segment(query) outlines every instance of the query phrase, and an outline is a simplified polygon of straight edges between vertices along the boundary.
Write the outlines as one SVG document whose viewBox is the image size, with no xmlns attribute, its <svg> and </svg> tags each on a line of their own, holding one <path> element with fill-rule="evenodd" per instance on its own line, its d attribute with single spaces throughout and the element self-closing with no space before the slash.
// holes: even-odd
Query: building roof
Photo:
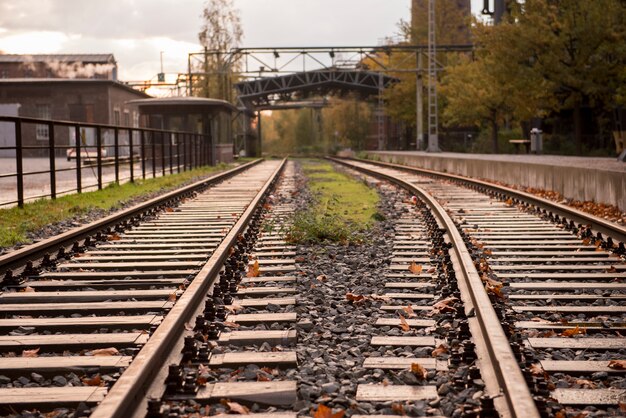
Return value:
<svg viewBox="0 0 626 418">
<path fill-rule="evenodd" d="M 195 97 L 188 97 L 178 97 L 156 98 L 143 99 L 133 100 L 128 103 L 137 104 L 139 107 L 150 106 L 193 106 L 216 107 L 221 107 L 231 111 L 232 112 L 238 112 L 237 108 L 227 101 L 218 99 Z"/>
<path fill-rule="evenodd" d="M 151 97 L 151 96 L 141 91 L 135 89 L 123 83 L 108 79 L 78 79 L 56 78 L 0 78 L 0 87 L 7 85 L 20 85 L 24 86 L 31 85 L 35 86 L 39 85 L 54 84 L 70 84 L 74 86 L 79 85 L 95 84 L 108 85 L 128 91 L 136 94 L 139 96 L 147 98 Z"/>
<path fill-rule="evenodd" d="M 0 63 L 13 63 L 36 62 L 48 62 L 52 61 L 71 62 L 103 63 L 116 63 L 113 53 L 109 53 L 107 54 L 0 54 Z"/>
</svg>

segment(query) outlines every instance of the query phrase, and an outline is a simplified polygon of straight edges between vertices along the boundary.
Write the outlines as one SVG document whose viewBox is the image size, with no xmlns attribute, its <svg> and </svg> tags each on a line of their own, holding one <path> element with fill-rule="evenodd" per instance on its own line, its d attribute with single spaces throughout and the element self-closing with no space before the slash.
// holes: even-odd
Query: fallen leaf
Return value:
<svg viewBox="0 0 626 418">
<path fill-rule="evenodd" d="M 22 357 L 38 357 L 38 353 L 40 350 L 40 348 L 35 348 L 37 349 L 27 350 L 23 350 L 22 353 Z"/>
<path fill-rule="evenodd" d="M 384 378 L 382 382 L 382 385 L 385 387 L 389 385 L 390 383 L 388 379 L 386 378 Z"/>
<path fill-rule="evenodd" d="M 408 306 L 402 308 L 402 310 L 406 313 L 408 318 L 411 318 L 416 316 L 415 312 L 412 307 L 410 303 Z"/>
<path fill-rule="evenodd" d="M 431 314 L 435 314 L 447 312 L 456 312 L 456 308 L 453 306 L 449 306 L 459 299 L 455 298 L 457 297 L 452 296 L 439 301 L 432 306 Z"/>
<path fill-rule="evenodd" d="M 316 280 L 321 281 L 323 282 L 327 280 L 327 276 L 322 274 L 322 275 L 317 276 L 316 279 Z"/>
<path fill-rule="evenodd" d="M 231 402 L 223 399 L 219 402 L 221 403 L 229 408 L 229 412 L 231 412 L 239 414 L 249 414 L 250 412 L 249 408 L 236 402 Z"/>
<path fill-rule="evenodd" d="M 431 354 L 432 356 L 433 357 L 437 357 L 448 352 L 448 348 L 445 344 L 441 344 L 433 350 Z"/>
<path fill-rule="evenodd" d="M 614 267 L 616 266 L 611 265 L 607 270 L 608 273 L 616 273 L 617 271 L 618 270 Z"/>
<path fill-rule="evenodd" d="M 490 255 L 494 254 L 492 252 L 492 250 L 488 249 L 484 249 L 483 252 L 484 255 Z"/>
<path fill-rule="evenodd" d="M 351 293 L 347 293 L 346 295 L 346 299 L 351 302 L 359 303 L 365 301 L 367 298 L 364 296 Z"/>
<path fill-rule="evenodd" d="M 227 310 L 231 313 L 235 313 L 239 311 L 244 309 L 244 307 L 238 304 L 234 303 L 230 304 L 232 305 L 224 305 L 224 308 Z"/>
<path fill-rule="evenodd" d="M 177 299 L 177 294 L 178 293 L 175 292 L 171 293 L 168 297 L 168 301 L 173 302 L 175 302 Z"/>
<path fill-rule="evenodd" d="M 609 360 L 608 367 L 610 368 L 618 370 L 625 370 L 626 368 L 626 360 L 611 360 L 610 362 Z"/>
<path fill-rule="evenodd" d="M 545 372 L 541 364 L 539 363 L 533 363 L 529 368 L 530 371 L 532 375 L 537 376 L 543 376 Z"/>
<path fill-rule="evenodd" d="M 414 274 L 419 274 L 421 273 L 423 268 L 422 265 L 419 265 L 412 261 L 408 268 L 409 271 Z"/>
<path fill-rule="evenodd" d="M 84 384 L 88 386 L 100 386 L 103 382 L 101 377 L 100 374 L 96 374 L 93 378 L 85 378 L 81 379 Z"/>
<path fill-rule="evenodd" d="M 107 237 L 109 241 L 116 241 L 121 240 L 121 238 L 117 233 L 113 233 L 115 234 L 112 234 Z"/>
<path fill-rule="evenodd" d="M 392 411 L 398 415 L 402 416 L 406 416 L 406 412 L 402 403 L 398 402 L 394 402 L 391 406 Z"/>
<path fill-rule="evenodd" d="M 344 416 L 345 412 L 344 410 L 340 410 L 339 412 L 334 413 L 332 412 L 332 408 L 330 408 L 322 404 L 320 404 L 317 410 L 312 414 L 313 418 L 341 418 Z"/>
<path fill-rule="evenodd" d="M 247 277 L 258 277 L 260 274 L 260 269 L 258 260 L 256 260 L 252 266 L 249 266 L 247 274 Z"/>
<path fill-rule="evenodd" d="M 580 334 L 586 334 L 586 328 L 582 328 L 577 325 L 575 328 L 573 328 L 567 329 L 560 333 L 560 336 L 567 337 L 569 337 Z"/>
<path fill-rule="evenodd" d="M 231 328 L 239 328 L 240 326 L 240 324 L 233 322 L 228 321 L 224 321 L 223 324 L 225 326 Z"/>
<path fill-rule="evenodd" d="M 431 268 L 427 270 L 427 273 L 431 274 L 435 272 L 436 272 L 436 268 L 435 267 L 431 267 Z"/>
<path fill-rule="evenodd" d="M 116 348 L 112 347 L 108 347 L 110 348 L 96 349 L 86 353 L 93 356 L 110 356 L 119 355 L 119 352 Z"/>
<path fill-rule="evenodd" d="M 403 315 L 399 315 L 400 323 L 400 327 L 404 332 L 408 332 L 410 329 L 410 327 L 407 322 Z"/>
<path fill-rule="evenodd" d="M 37 291 L 33 288 L 29 286 L 27 286 L 23 288 L 19 291 L 21 292 L 25 292 L 27 293 L 31 292 L 35 292 Z"/>
<path fill-rule="evenodd" d="M 487 282 L 485 288 L 487 292 L 487 293 L 495 295 L 497 298 L 501 299 L 505 299 L 505 297 L 502 291 L 503 284 L 501 283 L 495 284 Z"/>
<path fill-rule="evenodd" d="M 505 202 L 506 206 L 513 206 L 513 199 L 511 198 L 507 199 Z"/>
<path fill-rule="evenodd" d="M 582 245 L 590 245 L 591 241 L 590 238 L 587 238 L 583 239 L 582 243 L 584 244 Z"/>
<path fill-rule="evenodd" d="M 411 363 L 410 369 L 411 373 L 415 375 L 419 380 L 424 380 L 427 376 L 427 370 L 422 366 L 418 363 Z"/>
<path fill-rule="evenodd" d="M 556 413 L 554 417 L 557 418 L 567 418 L 567 413 L 562 410 L 561 410 L 557 412 Z"/>
<path fill-rule="evenodd" d="M 579 385 L 583 386 L 583 388 L 593 389 L 597 388 L 597 385 L 593 382 L 589 380 L 585 379 L 576 379 L 575 382 L 578 386 Z"/>
<path fill-rule="evenodd" d="M 165 208 L 165 211 L 169 213 L 174 212 L 174 209 L 170 207 L 166 207 L 168 208 Z"/>
<path fill-rule="evenodd" d="M 257 381 L 260 382 L 265 382 L 273 380 L 267 376 L 263 373 L 261 372 L 257 372 Z"/>
</svg>

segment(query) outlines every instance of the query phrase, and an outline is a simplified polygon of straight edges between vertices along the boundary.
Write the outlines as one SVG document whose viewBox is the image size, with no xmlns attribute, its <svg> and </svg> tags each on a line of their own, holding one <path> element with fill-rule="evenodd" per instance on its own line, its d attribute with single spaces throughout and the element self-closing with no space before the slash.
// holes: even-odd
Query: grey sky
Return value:
<svg viewBox="0 0 626 418">
<path fill-rule="evenodd" d="M 120 78 L 124 80 L 146 80 L 154 77 L 159 70 L 159 53 L 164 50 L 164 68 L 166 72 L 182 72 L 186 71 L 187 53 L 199 51 L 197 35 L 201 25 L 200 17 L 205 0 L 117 0 L 111 1 L 89 0 L 0 0 L 0 50 L 9 53 L 114 53 L 120 68 Z M 235 0 L 236 7 L 240 10 L 244 35 L 243 46 L 375 45 L 382 38 L 395 35 L 398 31 L 397 26 L 400 19 L 410 19 L 410 0 Z"/>
</svg>

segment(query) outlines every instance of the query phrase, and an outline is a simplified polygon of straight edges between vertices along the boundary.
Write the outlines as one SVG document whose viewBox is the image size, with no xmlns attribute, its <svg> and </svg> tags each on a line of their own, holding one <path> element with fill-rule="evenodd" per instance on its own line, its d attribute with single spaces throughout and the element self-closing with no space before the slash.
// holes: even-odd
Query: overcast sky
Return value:
<svg viewBox="0 0 626 418">
<path fill-rule="evenodd" d="M 159 59 L 160 51 L 164 51 L 164 72 L 186 72 L 187 53 L 200 51 L 197 34 L 201 26 L 201 14 L 205 0 L 0 0 L 0 51 L 7 53 L 31 54 L 40 53 L 113 53 L 118 62 L 120 80 L 147 80 L 156 76 L 160 69 Z M 240 10 L 244 34 L 243 47 L 275 46 L 377 45 L 382 38 L 397 35 L 399 20 L 410 20 L 410 0 L 235 0 L 235 6 Z"/>
</svg>

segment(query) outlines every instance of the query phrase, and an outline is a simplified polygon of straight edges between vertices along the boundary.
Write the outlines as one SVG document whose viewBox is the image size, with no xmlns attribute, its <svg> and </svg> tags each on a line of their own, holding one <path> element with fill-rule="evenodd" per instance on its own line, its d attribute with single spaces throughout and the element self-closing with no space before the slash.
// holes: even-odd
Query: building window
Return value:
<svg viewBox="0 0 626 418">
<path fill-rule="evenodd" d="M 36 124 L 36 139 L 39 140 L 45 140 L 45 141 L 49 140 L 49 125 L 45 124 Z M 36 107 L 37 118 L 44 119 L 50 119 L 51 117 L 50 104 L 37 104 Z"/>
<path fill-rule="evenodd" d="M 131 126 L 130 119 L 130 115 L 129 111 L 125 110 L 124 113 L 124 126 L 129 127 Z"/>
</svg>

